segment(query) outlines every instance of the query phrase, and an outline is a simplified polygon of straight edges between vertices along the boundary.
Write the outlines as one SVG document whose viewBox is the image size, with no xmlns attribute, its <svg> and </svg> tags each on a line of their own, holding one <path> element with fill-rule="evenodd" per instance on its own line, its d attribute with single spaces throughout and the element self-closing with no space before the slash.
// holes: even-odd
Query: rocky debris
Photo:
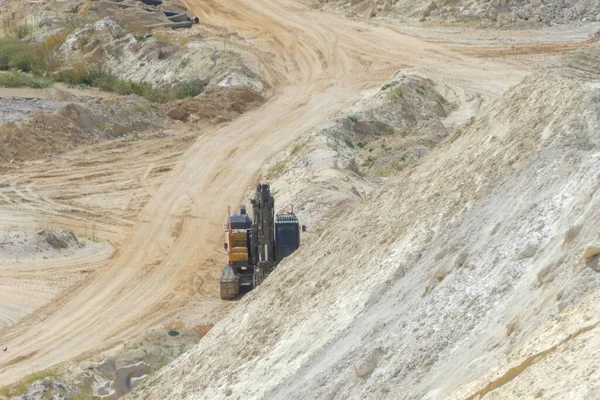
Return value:
<svg viewBox="0 0 600 400">
<path fill-rule="evenodd" d="M 89 366 L 88 370 L 94 372 L 94 375 L 88 375 L 93 383 L 90 385 L 95 387 L 94 391 L 99 398 L 103 400 L 115 400 L 126 394 L 146 380 L 151 371 L 151 367 L 143 361 L 138 363 L 117 368 L 116 362 L 114 358 L 110 357 L 100 363 Z"/>
<path fill-rule="evenodd" d="M 188 116 L 189 118 L 189 113 L 180 109 L 176 108 L 172 108 L 167 112 L 167 116 L 173 119 L 182 121 L 187 120 Z"/>
<path fill-rule="evenodd" d="M 538 246 L 534 243 L 528 243 L 525 247 L 520 253 L 520 257 L 523 258 L 529 258 L 533 257 L 536 253 L 538 249 Z"/>
<path fill-rule="evenodd" d="M 600 258 L 600 244 L 596 244 L 588 247 L 585 251 L 583 255 L 583 259 L 587 266 L 597 272 L 600 272 L 599 260 Z"/>
<path fill-rule="evenodd" d="M 11 397 L 11 400 L 69 400 L 80 394 L 79 389 L 74 386 L 55 377 L 46 377 L 36 381 L 28 387 L 26 391 L 22 395 Z"/>
<path fill-rule="evenodd" d="M 525 1 L 519 0 L 433 1 L 426 2 L 416 1 L 360 0 L 353 0 L 333 3 L 355 14 L 368 18 L 376 16 L 398 16 L 405 19 L 415 19 L 422 22 L 431 21 L 450 23 L 478 22 L 484 25 L 507 26 L 528 26 L 536 24 L 554 25 L 576 22 L 589 22 L 600 21 L 600 2 L 596 0 L 577 0 L 569 1 L 555 0 L 549 1 L 535 0 Z M 321 3 L 330 3 L 322 0 Z"/>
<path fill-rule="evenodd" d="M 82 49 L 86 45 L 88 45 L 92 35 L 97 34 L 110 40 L 123 38 L 128 33 L 116 21 L 110 18 L 104 18 L 91 24 L 84 25 L 84 26 L 73 31 L 65 40 L 58 51 L 65 52 Z M 88 52 L 92 49 L 88 46 L 87 50 Z"/>
<path fill-rule="evenodd" d="M 26 257 L 33 254 L 51 254 L 61 250 L 70 249 L 76 249 L 84 246 L 83 242 L 80 242 L 73 232 L 66 230 L 55 230 L 45 229 L 35 233 L 25 231 L 17 233 L 11 232 L 6 232 L 0 233 L 0 255 L 10 259 L 16 257 Z"/>
<path fill-rule="evenodd" d="M 236 52 L 219 49 L 216 44 L 207 41 L 189 43 L 187 38 L 178 39 L 174 33 L 155 30 L 150 34 L 144 31 L 129 33 L 112 17 L 106 17 L 101 20 L 78 29 L 71 33 L 59 49 L 66 60 L 75 63 L 83 61 L 90 64 L 96 64 L 101 61 L 104 69 L 124 80 L 149 83 L 158 87 L 168 87 L 178 84 L 199 80 L 215 85 L 229 87 L 249 87 L 261 94 L 268 86 L 258 75 L 245 66 L 240 55 Z"/>
<path fill-rule="evenodd" d="M 577 225 L 570 227 L 565 233 L 563 244 L 565 245 L 573 241 L 577 236 L 581 230 L 582 226 L 583 225 Z"/>
<path fill-rule="evenodd" d="M 0 121 L 17 122 L 25 120 L 31 113 L 35 112 L 50 113 L 68 104 L 67 102 L 33 98 L 0 98 Z"/>
<path fill-rule="evenodd" d="M 75 246 L 79 246 L 80 244 L 77 238 L 73 232 L 65 230 L 61 231 L 54 231 L 42 230 L 37 234 L 54 249 L 66 249 Z"/>
<path fill-rule="evenodd" d="M 98 372 L 103 377 L 108 380 L 114 379 L 116 370 L 117 368 L 115 359 L 112 357 L 108 357 L 100 363 L 91 366 L 91 368 Z"/>
</svg>

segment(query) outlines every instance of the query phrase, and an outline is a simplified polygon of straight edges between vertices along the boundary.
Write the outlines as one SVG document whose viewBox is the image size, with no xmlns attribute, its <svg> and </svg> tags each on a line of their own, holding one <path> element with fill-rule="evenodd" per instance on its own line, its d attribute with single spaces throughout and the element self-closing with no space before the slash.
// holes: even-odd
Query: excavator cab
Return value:
<svg viewBox="0 0 600 400">
<path fill-rule="evenodd" d="M 275 228 L 276 252 L 276 259 L 279 261 L 291 254 L 300 247 L 300 226 L 296 215 L 292 213 L 288 213 L 284 214 L 280 214 L 276 215 Z"/>
</svg>

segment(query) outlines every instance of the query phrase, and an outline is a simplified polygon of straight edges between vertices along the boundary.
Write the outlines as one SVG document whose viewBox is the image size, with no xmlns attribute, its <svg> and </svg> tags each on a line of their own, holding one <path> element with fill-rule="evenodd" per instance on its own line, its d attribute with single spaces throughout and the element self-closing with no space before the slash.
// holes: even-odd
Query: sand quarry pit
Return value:
<svg viewBox="0 0 600 400">
<path fill-rule="evenodd" d="M 206 41 L 234 52 L 243 48 L 248 65 L 268 77 L 272 90 L 263 97 L 242 89 L 220 89 L 217 84 L 205 93 L 214 94 L 214 104 L 207 104 L 199 97 L 159 107 L 135 98 L 114 96 L 83 99 L 76 93 L 71 100 L 48 95 L 37 109 L 48 114 L 7 111 L 5 119 L 20 119 L 1 132 L 10 139 L 2 142 L 0 191 L 0 345 L 10 349 L 0 355 L 0 386 L 12 384 L 31 372 L 119 353 L 123 347 L 177 316 L 195 323 L 235 306 L 218 299 L 218 279 L 223 263 L 222 226 L 227 204 L 237 206 L 257 180 L 265 163 L 306 133 L 336 118 L 350 114 L 355 103 L 374 93 L 400 69 L 420 73 L 436 82 L 477 94 L 477 105 L 484 109 L 541 66 L 555 60 L 564 51 L 584 46 L 598 25 L 581 27 L 565 33 L 564 28 L 539 28 L 524 33 L 508 31 L 447 30 L 443 27 L 395 29 L 306 7 L 300 3 L 265 0 L 251 2 L 189 0 L 184 3 L 209 26 L 232 32 L 236 35 L 206 37 Z M 52 143 L 45 143 L 47 125 L 36 124 L 52 114 L 52 132 L 58 133 Z M 6 104 L 6 110 L 18 104 L 34 105 L 27 99 Z M 173 106 L 179 109 L 181 118 L 168 118 Z M 231 103 L 231 97 L 247 99 L 243 106 Z M 220 382 L 214 381 L 211 394 L 220 393 Z M 547 47 L 531 51 L 535 42 L 544 42 Z M 32 142 L 22 147 L 21 136 Z M 158 388 L 153 398 L 162 398 Z"/>
</svg>

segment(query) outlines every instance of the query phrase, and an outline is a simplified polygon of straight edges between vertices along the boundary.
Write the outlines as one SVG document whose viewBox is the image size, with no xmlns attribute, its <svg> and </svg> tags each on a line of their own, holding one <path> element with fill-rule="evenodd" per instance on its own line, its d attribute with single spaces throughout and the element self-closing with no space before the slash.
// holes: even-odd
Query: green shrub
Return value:
<svg viewBox="0 0 600 400">
<path fill-rule="evenodd" d="M 58 80 L 65 83 L 69 85 L 78 86 L 84 85 L 87 86 L 91 86 L 93 78 L 102 72 L 91 69 L 85 64 L 81 63 L 75 63 L 71 68 L 64 70 L 60 71 L 58 75 Z"/>
<path fill-rule="evenodd" d="M 18 44 L 8 41 L 0 41 L 0 70 L 4 71 L 9 70 L 12 66 L 11 67 L 12 62 L 11 61 L 14 55 L 18 51 L 19 47 Z"/>
<path fill-rule="evenodd" d="M 360 140 L 357 144 L 357 148 L 358 147 L 362 149 L 365 147 L 365 143 L 361 141 Z"/>
<path fill-rule="evenodd" d="M 37 69 L 39 60 L 34 54 L 27 49 L 23 49 L 22 51 L 18 52 L 12 56 L 10 63 L 11 68 L 25 72 L 31 72 Z"/>
<path fill-rule="evenodd" d="M 57 57 L 54 53 L 54 48 L 45 42 L 41 43 L 24 43 L 14 40 L 8 39 L 0 40 L 0 70 L 6 70 L 15 69 L 27 72 L 34 72 L 41 75 L 45 72 L 54 70 L 59 64 Z"/>
<path fill-rule="evenodd" d="M 302 149 L 306 146 L 307 142 L 301 142 L 303 143 L 298 143 L 294 145 L 290 152 L 291 157 L 292 156 L 299 153 Z"/>
<path fill-rule="evenodd" d="M 352 141 L 348 139 L 346 139 L 345 142 L 348 147 L 353 148 L 354 148 L 354 145 Z"/>
<path fill-rule="evenodd" d="M 347 117 L 350 121 L 355 123 L 358 122 L 358 118 L 354 115 L 351 115 Z"/>
</svg>

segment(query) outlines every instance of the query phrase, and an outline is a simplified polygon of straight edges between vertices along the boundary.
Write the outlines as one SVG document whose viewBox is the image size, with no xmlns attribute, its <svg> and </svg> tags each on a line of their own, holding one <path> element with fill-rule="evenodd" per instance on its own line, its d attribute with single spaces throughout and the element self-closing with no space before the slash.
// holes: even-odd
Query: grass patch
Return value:
<svg viewBox="0 0 600 400">
<path fill-rule="evenodd" d="M 49 377 L 59 378 L 61 376 L 56 369 L 49 369 L 48 370 L 42 371 L 29 375 L 13 385 L 7 386 L 0 388 L 0 396 L 8 397 L 8 398 L 12 397 L 19 396 L 25 393 L 30 386 L 35 382 L 41 379 Z"/>
<path fill-rule="evenodd" d="M 123 95 L 127 95 L 134 94 L 145 98 L 153 102 L 165 103 L 172 100 L 181 99 L 188 97 L 194 97 L 202 93 L 205 87 L 205 82 L 198 79 L 187 82 L 179 83 L 165 89 L 153 87 L 152 84 L 145 82 L 136 82 L 129 80 L 123 80 L 105 70 L 101 67 L 91 67 L 80 62 L 69 69 L 60 72 L 58 76 L 58 80 L 73 86 L 91 86 L 100 88 L 106 91 L 114 92 Z"/>
<path fill-rule="evenodd" d="M 297 154 L 305 147 L 307 143 L 305 142 L 301 142 L 303 143 L 298 143 L 293 146 L 290 152 L 290 155 L 293 156 Z"/>
<path fill-rule="evenodd" d="M 5 73 L 0 73 L 0 87 L 8 87 L 12 88 L 19 87 L 42 88 L 46 88 L 52 85 L 54 81 L 51 77 L 47 77 L 35 76 L 16 71 L 13 71 Z"/>
<path fill-rule="evenodd" d="M 390 169 L 388 168 L 380 168 L 375 171 L 375 176 L 380 178 L 384 178 L 389 177 L 392 173 Z"/>
<path fill-rule="evenodd" d="M 51 72 L 61 65 L 61 61 L 54 50 L 63 42 L 66 36 L 59 34 L 47 38 L 44 42 L 38 43 L 23 43 L 17 40 L 8 38 L 0 40 L 0 70 L 6 71 L 9 70 L 19 70 L 25 72 L 31 72 L 39 75 L 43 75 L 47 72 Z"/>
<path fill-rule="evenodd" d="M 40 43 L 24 43 L 19 40 L 19 33 L 23 33 L 19 27 L 11 25 L 9 35 L 0 40 L 0 71 L 11 71 L 11 73 L 0 77 L 0 86 L 9 87 L 21 87 L 44 88 L 49 86 L 53 83 L 54 79 L 46 75 L 53 74 L 63 66 L 63 61 L 57 54 L 56 49 L 63 44 L 69 33 L 91 21 L 83 19 L 74 18 L 63 21 L 65 24 L 63 33 L 50 36 Z M 121 79 L 105 70 L 100 66 L 90 66 L 80 61 L 57 73 L 57 80 L 73 86 L 93 86 L 109 91 L 124 95 L 134 94 L 145 98 L 153 102 L 164 103 L 174 100 L 190 97 L 194 97 L 204 92 L 206 82 L 200 79 L 193 79 L 189 81 L 177 83 L 167 88 L 158 88 L 147 82 L 137 82 Z M 89 41 L 89 35 L 82 34 L 80 40 L 84 42 Z M 118 51 L 114 51 L 111 55 L 117 59 L 122 55 Z M 144 40 L 149 34 L 144 31 L 138 39 Z M 23 74 L 16 71 L 31 73 L 33 76 Z M 174 46 L 168 50 L 178 49 Z"/>
<path fill-rule="evenodd" d="M 276 163 L 268 169 L 266 176 L 268 180 L 273 179 L 278 176 L 282 174 L 284 172 L 287 162 L 287 160 L 283 160 Z"/>
</svg>

